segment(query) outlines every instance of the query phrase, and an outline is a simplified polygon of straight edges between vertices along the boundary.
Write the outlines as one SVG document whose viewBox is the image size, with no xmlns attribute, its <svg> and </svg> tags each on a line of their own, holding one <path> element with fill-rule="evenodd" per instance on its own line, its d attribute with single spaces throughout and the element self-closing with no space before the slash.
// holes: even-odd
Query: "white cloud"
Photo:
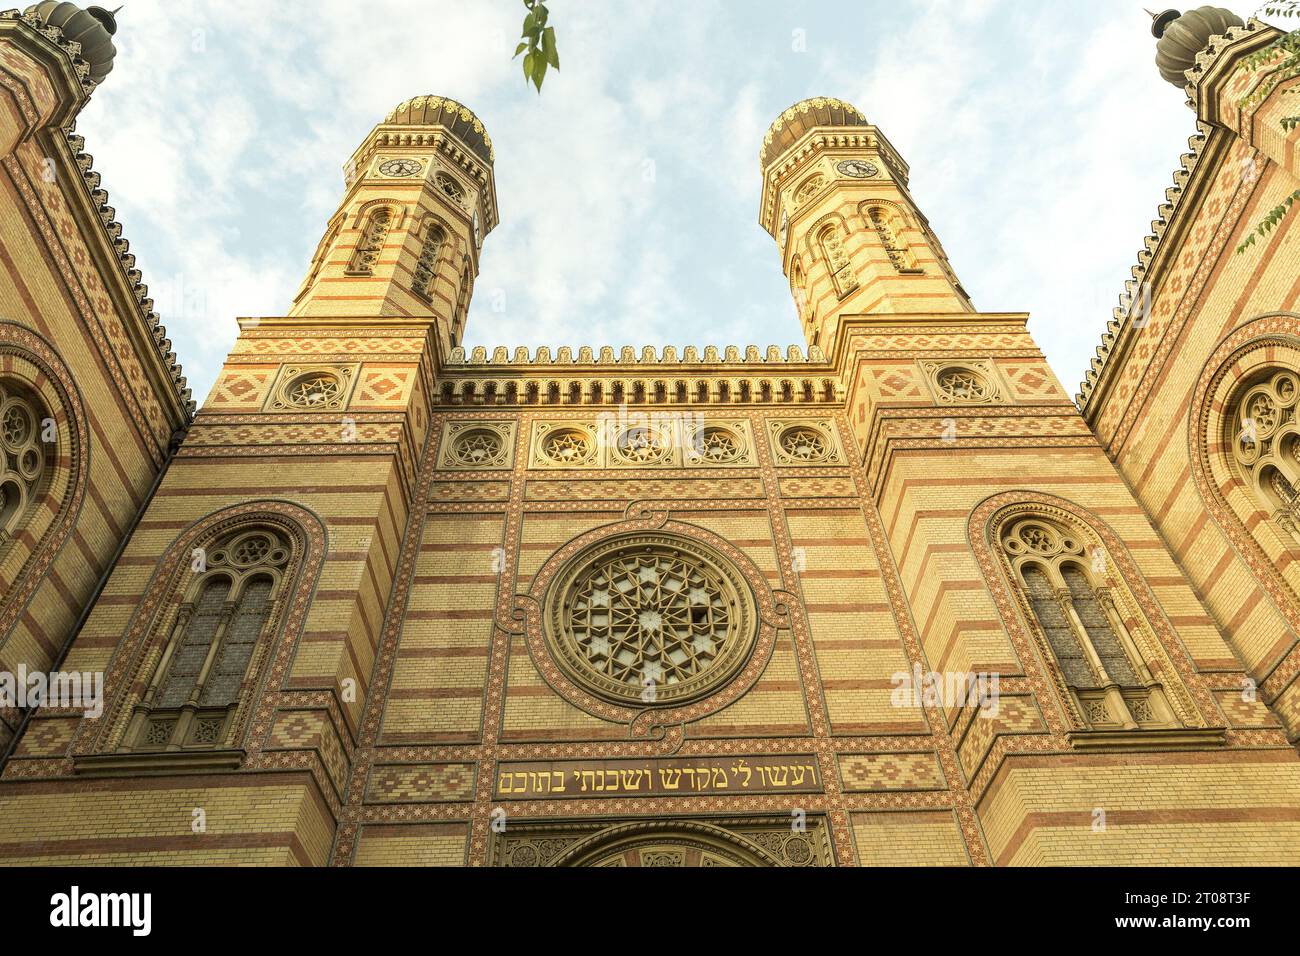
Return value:
<svg viewBox="0 0 1300 956">
<path fill-rule="evenodd" d="M 198 289 L 204 306 L 173 306 L 163 316 L 198 396 L 204 395 L 236 333 L 235 316 L 285 312 L 342 189 L 340 168 L 369 128 L 403 98 L 435 92 L 465 101 L 483 118 L 494 138 L 502 224 L 487 242 L 468 334 L 470 345 L 784 344 L 801 338 L 773 244 L 757 225 L 758 149 L 769 122 L 788 105 L 812 94 L 852 99 L 903 152 L 913 169 L 912 189 L 981 308 L 1035 311 L 1034 330 L 1067 388 L 1080 379 L 1193 124 L 1193 116 L 1157 74 L 1143 16 L 1121 0 L 1039 9 L 1000 0 L 835 1 L 793 7 L 777 0 L 551 4 L 563 65 L 538 96 L 527 88 L 512 55 L 522 13 L 518 2 L 371 2 L 363 19 L 345 0 L 269 5 L 260 0 L 134 0 L 121 15 L 119 64 L 79 123 L 148 280 L 156 289 Z M 805 30 L 806 53 L 795 48 L 795 30 Z"/>
</svg>

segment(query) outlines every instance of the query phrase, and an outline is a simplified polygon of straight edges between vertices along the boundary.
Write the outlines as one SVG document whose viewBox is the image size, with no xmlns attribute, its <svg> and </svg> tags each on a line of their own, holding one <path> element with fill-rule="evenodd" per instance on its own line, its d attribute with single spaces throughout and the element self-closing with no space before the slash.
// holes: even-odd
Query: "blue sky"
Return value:
<svg viewBox="0 0 1300 956">
<path fill-rule="evenodd" d="M 474 108 L 494 138 L 501 224 L 486 243 L 466 345 L 785 345 L 802 340 L 773 241 L 758 227 L 759 147 L 768 125 L 784 108 L 810 95 L 836 96 L 854 103 L 892 140 L 912 167 L 912 189 L 979 310 L 1032 312 L 1031 329 L 1070 394 L 1076 389 L 1196 124 L 1180 93 L 1157 76 L 1149 20 L 1135 0 L 896 0 L 550 0 L 563 66 L 536 96 L 511 59 L 523 14 L 519 0 L 313 0 L 132 0 L 120 16 L 118 64 L 78 121 L 198 398 L 202 402 L 237 334 L 235 317 L 284 314 L 342 192 L 342 166 L 366 132 L 400 101 L 425 92 L 451 96 Z"/>
</svg>

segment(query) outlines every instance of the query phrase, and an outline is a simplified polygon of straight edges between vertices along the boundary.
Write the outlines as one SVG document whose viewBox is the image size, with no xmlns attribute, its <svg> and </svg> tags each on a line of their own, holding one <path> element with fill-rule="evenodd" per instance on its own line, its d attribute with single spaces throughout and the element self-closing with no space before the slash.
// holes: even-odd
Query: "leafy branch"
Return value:
<svg viewBox="0 0 1300 956">
<path fill-rule="evenodd" d="M 1284 54 L 1283 61 L 1294 60 L 1292 64 L 1279 69 L 1239 104 L 1243 109 L 1264 101 L 1283 82 L 1300 74 L 1300 29 L 1286 34 L 1270 45 L 1247 58 L 1243 65 L 1246 70 L 1254 72 L 1273 62 L 1279 53 Z M 1296 190 L 1266 214 L 1236 250 L 1239 255 L 1245 252 L 1259 240 L 1272 233 L 1300 200 L 1300 190 Z M 1300 0 L 1271 0 L 1263 6 L 1263 14 L 1284 18 L 1300 17 Z M 1288 133 L 1300 126 L 1300 115 L 1283 117 L 1280 121 L 1281 128 Z M 1292 88 L 1283 95 L 1290 95 L 1297 92 Z"/>
<path fill-rule="evenodd" d="M 525 80 L 534 84 L 539 94 L 548 68 L 560 69 L 560 64 L 554 28 L 548 25 L 549 11 L 542 0 L 523 0 L 527 12 L 522 29 L 522 39 L 515 52 L 514 59 L 524 54 L 522 66 Z"/>
</svg>

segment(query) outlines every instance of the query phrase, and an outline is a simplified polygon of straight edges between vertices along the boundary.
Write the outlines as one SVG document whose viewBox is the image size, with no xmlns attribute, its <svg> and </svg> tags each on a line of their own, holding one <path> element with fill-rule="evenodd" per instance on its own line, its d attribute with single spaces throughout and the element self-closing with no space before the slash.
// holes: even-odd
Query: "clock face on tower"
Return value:
<svg viewBox="0 0 1300 956">
<path fill-rule="evenodd" d="M 874 164 L 864 160 L 846 160 L 837 165 L 838 172 L 848 177 L 862 179 L 872 178 L 878 174 L 879 170 Z"/>
<path fill-rule="evenodd" d="M 417 161 L 409 159 L 393 159 L 380 164 L 379 170 L 383 175 L 397 178 L 414 176 L 420 173 L 423 166 Z"/>
</svg>

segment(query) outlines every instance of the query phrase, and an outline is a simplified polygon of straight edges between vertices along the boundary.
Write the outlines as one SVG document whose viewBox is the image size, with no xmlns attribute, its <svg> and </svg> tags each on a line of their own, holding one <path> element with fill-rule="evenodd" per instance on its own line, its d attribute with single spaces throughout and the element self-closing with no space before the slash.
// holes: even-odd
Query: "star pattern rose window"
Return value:
<svg viewBox="0 0 1300 956">
<path fill-rule="evenodd" d="M 706 428 L 701 437 L 699 450 L 702 458 L 710 462 L 722 464 L 738 461 L 743 456 L 743 449 L 739 440 L 736 435 L 727 429 L 721 428 Z"/>
<path fill-rule="evenodd" d="M 592 547 L 574 560 L 549 591 L 547 599 L 548 643 L 555 658 L 574 682 L 611 701 L 641 709 L 648 706 L 672 706 L 707 695 L 730 680 L 744 663 L 757 637 L 752 591 L 729 562 L 696 542 L 673 535 L 648 534 L 619 537 Z"/>
<path fill-rule="evenodd" d="M 548 437 L 544 444 L 544 451 L 548 459 L 559 464 L 580 464 L 588 459 L 591 449 L 589 436 L 575 430 L 567 430 Z"/>
<path fill-rule="evenodd" d="M 654 428 L 646 427 L 635 427 L 626 430 L 618 437 L 615 446 L 619 458 L 629 463 L 644 464 L 653 464 L 664 460 L 670 453 L 671 449 L 663 434 Z"/>
<path fill-rule="evenodd" d="M 813 428 L 801 427 L 788 430 L 781 437 L 781 447 L 791 459 L 801 462 L 817 462 L 825 460 L 830 455 L 830 445 L 825 435 Z"/>
<path fill-rule="evenodd" d="M 979 374 L 968 369 L 958 368 L 943 371 L 938 377 L 938 384 L 941 392 L 951 400 L 959 402 L 981 402 L 991 398 L 992 392 L 987 381 Z"/>
<path fill-rule="evenodd" d="M 338 401 L 341 395 L 341 385 L 338 379 L 331 375 L 319 374 L 304 377 L 292 383 L 287 391 L 289 404 L 301 408 L 311 408 L 326 407 Z"/>
<path fill-rule="evenodd" d="M 595 566 L 574 586 L 570 614 L 571 632 L 590 668 L 639 693 L 650 683 L 671 686 L 697 676 L 715 663 L 730 634 L 731 611 L 719 579 L 705 568 L 681 556 L 653 553 L 619 555 Z"/>
<path fill-rule="evenodd" d="M 20 448 L 26 444 L 33 430 L 31 419 L 26 409 L 21 404 L 12 404 L 4 410 L 2 426 L 3 442 L 11 448 Z"/>
<path fill-rule="evenodd" d="M 497 461 L 503 450 L 502 441 L 497 434 L 484 430 L 475 430 L 462 435 L 453 446 L 452 457 L 457 463 L 465 465 L 486 465 Z"/>
</svg>

